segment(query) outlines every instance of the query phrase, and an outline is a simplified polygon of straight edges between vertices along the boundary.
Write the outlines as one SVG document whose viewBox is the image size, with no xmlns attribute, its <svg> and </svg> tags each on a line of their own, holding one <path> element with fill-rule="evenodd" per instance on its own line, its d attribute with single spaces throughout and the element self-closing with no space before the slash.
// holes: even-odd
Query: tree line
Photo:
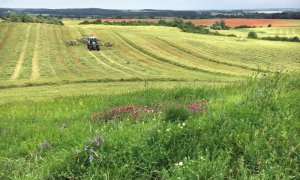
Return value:
<svg viewBox="0 0 300 180">
<path fill-rule="evenodd" d="M 15 22 L 32 23 L 42 23 L 49 24 L 64 25 L 62 21 L 59 19 L 55 17 L 48 16 L 44 16 L 40 15 L 36 16 L 25 14 L 18 14 L 12 13 L 9 18 L 4 18 L 4 21 L 7 22 Z"/>
<path fill-rule="evenodd" d="M 15 13 L 19 13 L 40 14 L 47 14 L 51 16 L 61 17 L 76 18 L 84 18 L 88 17 L 97 18 L 116 18 L 123 19 L 121 18 L 152 19 L 157 19 L 167 17 L 176 17 L 186 19 L 200 19 L 223 18 L 237 18 L 272 19 L 300 19 L 300 12 L 291 12 L 293 11 L 286 12 L 269 14 L 267 13 L 252 13 L 246 12 L 242 10 L 220 11 L 213 12 L 205 10 L 201 11 L 187 11 L 165 10 L 155 10 L 151 9 L 135 10 L 118 10 L 95 8 L 79 8 L 57 9 L 22 9 L 4 8 L 0 8 L 0 17 L 8 17 L 11 12 Z"/>
</svg>

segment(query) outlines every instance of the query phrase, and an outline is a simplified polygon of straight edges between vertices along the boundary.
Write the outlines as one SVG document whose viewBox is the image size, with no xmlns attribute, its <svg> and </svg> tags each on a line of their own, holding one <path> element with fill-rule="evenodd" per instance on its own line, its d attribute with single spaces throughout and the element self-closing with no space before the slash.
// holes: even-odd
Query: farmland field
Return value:
<svg viewBox="0 0 300 180">
<path fill-rule="evenodd" d="M 250 31 L 255 31 L 259 37 L 266 37 L 270 36 L 273 37 L 277 36 L 286 37 L 292 37 L 296 36 L 300 37 L 300 20 L 284 19 L 253 19 L 233 18 L 224 18 L 226 24 L 232 28 L 229 30 L 218 30 L 219 33 L 224 34 L 234 34 L 242 37 L 246 37 Z M 217 18 L 215 19 L 205 19 L 193 20 L 195 19 L 188 20 L 184 20 L 185 22 L 190 21 L 196 25 L 203 25 L 209 27 L 216 21 L 222 20 Z M 118 22 L 123 21 L 148 21 L 156 23 L 160 20 L 158 19 L 103 19 L 103 21 L 114 21 Z M 236 27 L 241 25 L 256 26 L 256 28 L 233 29 Z M 172 18 L 167 18 L 166 21 L 172 21 Z M 271 23 L 272 28 L 266 27 Z"/>
<path fill-rule="evenodd" d="M 13 87 L 19 87 L 66 84 L 74 84 L 84 82 L 118 82 L 122 81 L 139 82 L 143 88 L 145 79 L 149 80 L 153 86 L 161 81 L 168 82 L 182 81 L 187 82 L 199 81 L 205 83 L 214 83 L 231 82 L 242 79 L 256 71 L 258 66 L 263 69 L 272 68 L 280 68 L 284 65 L 287 70 L 299 70 L 300 55 L 298 43 L 248 40 L 247 42 L 237 42 L 236 38 L 211 36 L 185 33 L 176 28 L 151 26 L 145 27 L 125 27 L 98 25 L 79 26 L 77 21 L 65 21 L 66 26 L 39 24 L 1 23 L 0 38 L 0 86 L 5 89 Z M 102 46 L 100 51 L 88 51 L 84 44 L 73 46 L 67 46 L 65 42 L 79 38 L 86 37 L 86 35 L 93 35 L 99 38 L 102 42 L 107 41 L 111 42 L 115 45 L 110 48 Z"/>
<path fill-rule="evenodd" d="M 53 179 L 239 179 L 300 179 L 300 122 L 299 102 L 300 86 L 300 43 L 290 42 L 276 42 L 250 39 L 242 42 L 233 37 L 183 33 L 178 28 L 151 26 L 126 27 L 118 26 L 92 25 L 80 26 L 78 20 L 67 20 L 64 26 L 44 24 L 0 23 L 0 179 L 24 179 L 28 180 Z M 101 51 L 89 51 L 84 44 L 67 45 L 66 42 L 88 36 L 93 35 L 101 40 Z M 113 47 L 104 47 L 105 42 L 113 42 Z"/>
</svg>

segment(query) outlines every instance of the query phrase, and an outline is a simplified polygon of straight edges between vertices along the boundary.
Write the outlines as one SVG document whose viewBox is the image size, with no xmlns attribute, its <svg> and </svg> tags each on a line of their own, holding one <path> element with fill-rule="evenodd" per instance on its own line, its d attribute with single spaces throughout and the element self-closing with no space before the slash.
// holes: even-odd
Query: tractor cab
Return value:
<svg viewBox="0 0 300 180">
<path fill-rule="evenodd" d="M 92 37 L 88 37 L 87 42 L 87 47 L 90 51 L 95 50 L 96 50 L 100 51 L 100 47 L 98 43 L 98 39 L 96 37 L 90 36 Z"/>
</svg>

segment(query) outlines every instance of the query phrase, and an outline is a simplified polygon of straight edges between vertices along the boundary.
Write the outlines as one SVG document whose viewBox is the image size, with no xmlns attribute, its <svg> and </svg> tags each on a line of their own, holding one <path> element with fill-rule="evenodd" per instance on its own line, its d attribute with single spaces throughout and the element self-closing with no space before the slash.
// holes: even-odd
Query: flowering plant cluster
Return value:
<svg viewBox="0 0 300 180">
<path fill-rule="evenodd" d="M 97 153 L 97 149 L 99 149 L 101 143 L 104 143 L 104 139 L 101 135 L 100 137 L 98 133 L 96 130 L 96 134 L 94 138 L 89 140 L 89 142 L 88 144 L 84 144 L 84 146 L 83 150 L 76 150 L 76 155 L 78 158 L 79 162 L 86 164 L 87 164 L 93 161 L 95 157 L 99 157 L 99 155 Z"/>
<path fill-rule="evenodd" d="M 51 146 L 49 142 L 45 140 L 44 142 L 39 144 L 39 147 L 42 149 L 47 148 L 51 148 Z"/>
<path fill-rule="evenodd" d="M 138 105 L 137 106 L 127 105 L 123 107 L 117 107 L 105 112 L 95 113 L 92 116 L 89 120 L 91 122 L 95 120 L 97 120 L 103 122 L 107 122 L 113 120 L 124 120 L 135 119 L 140 117 L 144 117 L 150 114 L 158 115 L 158 113 L 162 112 L 163 108 L 173 107 L 182 107 L 186 108 L 184 106 L 175 102 L 169 102 L 164 105 L 162 103 L 154 104 L 156 103 L 151 103 L 151 105 L 142 107 Z M 204 113 L 208 105 L 208 103 L 206 100 L 202 99 L 203 100 L 188 102 L 187 109 L 194 113 Z"/>
<path fill-rule="evenodd" d="M 95 120 L 103 121 L 106 122 L 112 120 L 124 120 L 135 119 L 139 117 L 144 116 L 148 114 L 157 114 L 160 110 L 159 111 L 159 106 L 155 106 L 153 103 L 151 107 L 144 106 L 146 107 L 127 105 L 123 107 L 114 108 L 108 111 L 109 112 L 94 113 L 90 119 L 89 119 L 91 122 Z"/>
<path fill-rule="evenodd" d="M 189 102 L 188 109 L 196 113 L 204 113 L 204 112 L 208 105 L 208 102 L 206 100 L 202 99 L 203 100 L 193 102 Z"/>
</svg>

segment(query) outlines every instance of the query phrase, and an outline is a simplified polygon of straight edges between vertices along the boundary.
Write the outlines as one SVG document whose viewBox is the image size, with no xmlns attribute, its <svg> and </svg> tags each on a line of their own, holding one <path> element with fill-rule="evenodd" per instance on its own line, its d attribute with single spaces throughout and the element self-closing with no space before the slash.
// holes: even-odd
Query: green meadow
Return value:
<svg viewBox="0 0 300 180">
<path fill-rule="evenodd" d="M 0 30 L 0 179 L 186 179 L 300 179 L 300 138 L 300 115 L 299 110 L 300 90 L 300 44 L 293 42 L 278 42 L 248 39 L 244 42 L 237 41 L 236 37 L 217 36 L 185 33 L 176 28 L 151 26 L 135 27 L 125 26 L 88 25 L 80 26 L 76 20 L 66 20 L 64 26 L 41 24 L 1 23 Z M 97 36 L 102 44 L 101 51 L 89 51 L 80 41 L 74 46 L 68 46 L 66 42 L 90 35 Z M 295 28 L 286 28 L 286 35 L 299 31 Z M 272 27 L 274 34 L 285 32 Z M 113 43 L 112 47 L 103 46 L 105 42 Z"/>
</svg>

